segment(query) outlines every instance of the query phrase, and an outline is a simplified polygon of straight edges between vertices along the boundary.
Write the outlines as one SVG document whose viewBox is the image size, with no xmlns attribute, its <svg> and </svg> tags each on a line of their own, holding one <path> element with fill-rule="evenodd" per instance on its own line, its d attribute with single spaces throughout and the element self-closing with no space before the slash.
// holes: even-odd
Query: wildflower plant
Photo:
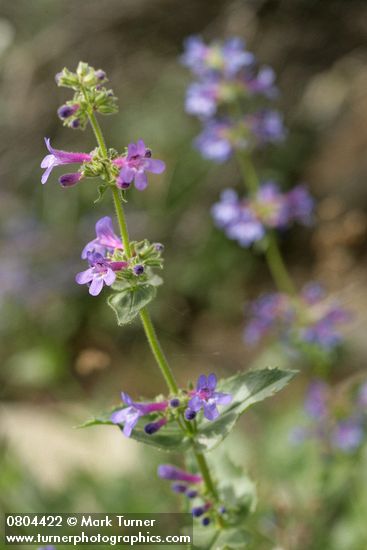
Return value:
<svg viewBox="0 0 367 550">
<path fill-rule="evenodd" d="M 173 372 L 160 344 L 147 307 L 155 297 L 162 280 L 158 274 L 163 268 L 163 245 L 146 239 L 139 241 L 130 240 L 125 215 L 125 207 L 129 200 L 129 188 L 133 185 L 142 192 L 148 184 L 148 173 L 159 174 L 165 170 L 164 161 L 154 158 L 152 151 L 141 138 L 120 151 L 107 147 L 96 115 L 114 114 L 117 110 L 115 94 L 107 86 L 108 79 L 104 71 L 97 70 L 85 63 L 80 63 L 75 73 L 65 69 L 56 76 L 57 85 L 73 90 L 74 96 L 58 109 L 58 115 L 70 129 L 92 128 L 97 142 L 94 150 L 86 153 L 72 153 L 57 149 L 46 139 L 47 154 L 40 165 L 45 171 L 42 177 L 42 184 L 52 177 L 52 170 L 65 165 L 78 165 L 75 171 L 63 175 L 58 179 L 63 188 L 74 186 L 83 180 L 98 178 L 99 199 L 108 194 L 112 197 L 116 213 L 117 224 L 108 215 L 96 221 L 95 234 L 82 250 L 81 256 L 87 265 L 76 276 L 76 284 L 86 285 L 94 300 L 100 294 L 107 294 L 107 302 L 116 314 L 117 323 L 122 326 L 140 318 L 152 354 L 166 385 L 166 394 L 141 402 L 122 391 L 122 402 L 113 409 L 85 423 L 84 426 L 103 424 L 116 426 L 125 436 L 166 451 L 174 451 L 184 457 L 192 457 L 194 461 L 187 459 L 185 468 L 164 464 L 157 470 L 160 477 L 174 482 L 172 488 L 187 497 L 193 515 L 201 524 L 205 534 L 199 533 L 199 547 L 206 547 L 212 541 L 216 540 L 216 548 L 244 548 L 247 535 L 243 529 L 243 519 L 252 507 L 248 502 L 248 479 L 232 465 L 221 474 L 207 458 L 206 453 L 219 445 L 233 429 L 238 419 L 247 408 L 282 389 L 294 375 L 294 371 L 287 371 L 274 368 L 242 372 L 228 378 L 218 380 L 214 373 L 200 375 L 195 386 L 189 383 L 183 389 L 178 386 Z M 236 88 L 237 71 L 244 69 L 252 62 L 252 55 L 242 52 L 240 44 L 235 41 L 227 44 L 222 55 L 221 51 L 210 52 L 210 72 L 215 80 L 218 72 L 233 79 L 233 94 Z M 261 89 L 271 95 L 271 74 L 253 75 L 250 79 L 243 73 L 249 90 Z M 206 61 L 201 60 L 203 45 L 191 43 L 192 50 L 186 61 L 193 64 L 198 72 L 206 71 Z M 227 52 L 231 52 L 231 60 L 227 61 Z"/>
<path fill-rule="evenodd" d="M 264 255 L 278 292 L 264 296 L 254 302 L 251 307 L 246 307 L 246 313 L 253 313 L 245 330 L 245 343 L 255 344 L 272 331 L 281 337 L 286 346 L 313 356 L 315 351 L 326 358 L 344 340 L 339 327 L 350 319 L 350 315 L 338 304 L 332 304 L 318 283 L 308 285 L 299 293 L 284 261 L 278 241 L 278 235 L 283 233 L 295 223 L 311 227 L 314 219 L 314 201 L 305 184 L 298 184 L 284 193 L 276 181 L 264 180 L 255 165 L 254 156 L 257 150 L 284 140 L 287 134 L 281 113 L 276 110 L 274 103 L 279 94 L 275 81 L 275 72 L 269 67 L 258 66 L 254 55 L 246 50 L 244 42 L 237 38 L 205 44 L 200 37 L 191 37 L 186 40 L 181 62 L 192 71 L 197 80 L 188 87 L 185 106 L 188 114 L 197 116 L 202 124 L 202 132 L 193 142 L 204 158 L 220 163 L 227 162 L 232 156 L 236 159 L 245 192 L 244 196 L 233 188 L 227 188 L 222 191 L 219 201 L 212 206 L 212 215 L 215 225 L 242 247 L 253 247 Z"/>
</svg>

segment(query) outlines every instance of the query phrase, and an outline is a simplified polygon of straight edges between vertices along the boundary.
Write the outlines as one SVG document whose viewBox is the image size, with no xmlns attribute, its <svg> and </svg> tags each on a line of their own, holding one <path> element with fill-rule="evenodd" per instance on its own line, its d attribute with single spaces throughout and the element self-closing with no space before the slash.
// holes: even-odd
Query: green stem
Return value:
<svg viewBox="0 0 367 550">
<path fill-rule="evenodd" d="M 268 232 L 268 245 L 265 252 L 265 255 L 269 269 L 278 289 L 291 295 L 295 295 L 297 292 L 286 267 L 277 242 L 276 237 L 273 232 Z"/>
<path fill-rule="evenodd" d="M 102 131 L 95 115 L 93 111 L 89 111 L 89 120 L 91 125 L 97 141 L 103 155 L 103 156 L 107 158 L 108 154 L 107 147 L 103 136 Z"/>
<path fill-rule="evenodd" d="M 287 269 L 280 251 L 276 236 L 273 231 L 268 231 L 268 243 L 265 252 L 265 257 L 273 279 L 278 289 L 291 295 L 295 295 L 297 292 L 292 279 Z M 258 190 L 260 183 L 257 173 L 251 158 L 248 153 L 237 153 L 237 157 L 244 183 L 253 194 Z"/>
<path fill-rule="evenodd" d="M 216 500 L 218 497 L 217 491 L 214 485 L 207 462 L 203 454 L 195 450 L 194 449 L 194 453 L 201 473 L 205 483 L 208 490 L 213 496 Z"/>
<path fill-rule="evenodd" d="M 161 346 L 158 339 L 147 308 L 143 308 L 140 312 L 140 318 L 144 328 L 145 333 L 153 355 L 159 367 L 169 389 L 173 393 L 177 394 L 179 390 L 173 374 Z"/>
<path fill-rule="evenodd" d="M 118 189 L 113 185 L 112 190 L 113 198 L 121 236 L 125 252 L 128 258 L 132 256 L 128 231 L 126 220 Z"/>
<path fill-rule="evenodd" d="M 163 351 L 157 336 L 147 308 L 143 308 L 140 312 L 140 318 L 151 350 L 170 392 L 177 394 L 179 389 L 172 371 Z M 113 200 L 118 220 L 121 236 L 126 254 L 130 258 L 132 254 L 130 244 L 128 230 L 123 207 L 120 196 L 119 191 L 116 187 L 112 187 Z M 192 441 L 193 450 L 202 476 L 208 492 L 216 499 L 218 498 L 216 489 L 210 473 L 209 467 L 203 454 L 196 451 L 194 441 Z M 98 144 L 104 157 L 108 158 L 108 153 L 106 143 L 104 139 L 102 131 L 93 111 L 89 111 L 89 119 Z M 190 424 L 189 429 L 191 436 L 193 432 Z M 220 517 L 219 524 L 223 527 L 221 518 Z M 184 426 L 182 430 L 186 431 Z"/>
</svg>

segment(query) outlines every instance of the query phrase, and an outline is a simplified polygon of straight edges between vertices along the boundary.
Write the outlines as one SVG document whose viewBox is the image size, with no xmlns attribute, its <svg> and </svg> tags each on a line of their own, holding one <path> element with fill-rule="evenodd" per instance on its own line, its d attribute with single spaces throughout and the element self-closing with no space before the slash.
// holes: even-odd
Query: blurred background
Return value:
<svg viewBox="0 0 367 550">
<path fill-rule="evenodd" d="M 113 427 L 97 427 L 79 431 L 72 428 L 90 416 L 119 402 L 119 390 L 148 398 L 164 390 L 138 323 L 119 330 L 102 296 L 93 298 L 74 282 L 74 274 L 84 268 L 79 256 L 82 248 L 94 235 L 94 223 L 103 215 L 113 214 L 112 204 L 107 198 L 93 206 L 97 187 L 88 180 L 72 190 L 60 189 L 55 173 L 42 188 L 40 162 L 45 154 L 44 136 L 50 137 L 54 148 L 89 152 L 95 145 L 92 133 L 64 129 L 56 116 L 57 108 L 69 98 L 68 91 L 55 86 L 54 75 L 65 66 L 74 71 L 79 59 L 106 71 L 119 102 L 120 114 L 100 120 L 109 145 L 120 149 L 141 137 L 168 166 L 164 176 L 153 176 L 145 193 L 129 190 L 128 221 L 132 238 L 163 242 L 165 246 L 165 283 L 151 309 L 167 353 L 182 385 L 202 372 L 226 375 L 254 365 L 289 366 L 289 359 L 269 350 L 247 350 L 242 340 L 244 302 L 273 287 L 264 260 L 230 241 L 213 226 L 209 210 L 224 186 L 236 186 L 239 176 L 235 162 L 217 166 L 202 159 L 191 143 L 200 130 L 198 122 L 184 113 L 185 89 L 192 78 L 179 62 L 184 37 L 200 33 L 208 40 L 240 35 L 261 62 L 273 66 L 281 93 L 279 103 L 289 129 L 288 139 L 279 147 L 265 151 L 260 159 L 264 172 L 279 180 L 284 189 L 305 181 L 318 201 L 316 226 L 312 229 L 296 228 L 281 241 L 285 256 L 298 285 L 317 278 L 354 313 L 354 321 L 346 328 L 347 346 L 335 370 L 335 380 L 364 371 L 367 352 L 365 329 L 367 317 L 366 271 L 367 193 L 367 3 L 361 0 L 210 0 L 66 0 L 0 1 L 0 306 L 0 383 L 2 404 L 0 410 L 0 508 L 7 512 L 76 511 L 169 511 L 180 504 L 154 473 L 162 456 L 125 439 Z M 353 496 L 355 505 L 330 520 L 328 546 L 320 546 L 310 536 L 313 515 L 317 509 L 318 459 L 313 445 L 297 450 L 288 445 L 288 432 L 300 411 L 306 374 L 278 396 L 247 414 L 228 445 L 257 483 L 260 503 L 251 525 L 267 536 L 255 548 L 362 550 L 367 544 L 364 519 L 367 508 L 367 497 L 360 488 Z"/>
</svg>

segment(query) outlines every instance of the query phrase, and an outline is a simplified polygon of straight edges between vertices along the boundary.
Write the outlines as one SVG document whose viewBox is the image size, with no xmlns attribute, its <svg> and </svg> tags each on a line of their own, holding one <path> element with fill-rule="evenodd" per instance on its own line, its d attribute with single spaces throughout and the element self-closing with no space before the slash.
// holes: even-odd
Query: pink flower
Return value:
<svg viewBox="0 0 367 550">
<path fill-rule="evenodd" d="M 45 168 L 45 171 L 42 176 L 41 180 L 42 184 L 46 183 L 52 171 L 56 166 L 63 165 L 87 162 L 91 161 L 93 157 L 89 154 L 83 153 L 68 152 L 52 148 L 49 138 L 45 138 L 46 146 L 50 154 L 46 155 L 41 162 L 41 168 Z M 82 175 L 78 173 L 63 175 L 58 181 L 64 186 L 68 186 L 76 184 L 81 179 Z"/>
</svg>

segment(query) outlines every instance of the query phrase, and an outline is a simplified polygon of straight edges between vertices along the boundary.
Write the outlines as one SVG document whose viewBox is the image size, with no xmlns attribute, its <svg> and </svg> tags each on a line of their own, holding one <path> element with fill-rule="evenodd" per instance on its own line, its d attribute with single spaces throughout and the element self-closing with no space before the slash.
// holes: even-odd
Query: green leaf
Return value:
<svg viewBox="0 0 367 550">
<path fill-rule="evenodd" d="M 152 435 L 145 434 L 144 427 L 149 421 L 149 417 L 146 417 L 137 423 L 131 435 L 131 439 L 138 441 L 165 451 L 175 451 L 182 452 L 187 450 L 190 446 L 190 440 L 182 431 L 179 427 L 174 424 L 170 424 L 166 426 L 162 430 Z M 98 417 L 90 419 L 77 428 L 83 428 L 100 425 L 106 425 L 117 426 L 110 419 L 112 412 L 120 409 L 115 407 L 115 409 Z M 123 427 L 119 425 L 119 430 Z"/>
<path fill-rule="evenodd" d="M 246 474 L 242 467 L 234 464 L 227 454 L 219 451 L 219 454 L 215 452 L 215 457 L 212 463 L 212 467 L 218 480 L 218 488 L 221 501 L 225 503 L 226 508 L 231 511 L 231 515 L 234 519 L 232 524 L 243 524 L 243 519 L 255 510 L 257 501 L 255 484 Z"/>
<path fill-rule="evenodd" d="M 227 529 L 222 531 L 213 546 L 213 550 L 241 550 L 246 549 L 251 541 L 251 537 L 249 533 L 243 529 L 232 528 L 234 529 Z"/>
<path fill-rule="evenodd" d="M 267 368 L 261 370 L 251 371 L 240 373 L 230 378 L 219 381 L 217 390 L 221 392 L 230 393 L 233 398 L 231 404 L 225 408 L 223 412 L 216 420 L 211 422 L 203 419 L 198 423 L 198 433 L 196 439 L 196 446 L 199 451 L 208 451 L 216 447 L 230 432 L 243 412 L 253 404 L 273 395 L 287 385 L 290 380 L 294 377 L 297 371 L 285 370 Z"/>
<path fill-rule="evenodd" d="M 140 310 L 153 300 L 156 294 L 156 287 L 148 284 L 140 285 L 133 288 L 128 288 L 117 293 L 112 294 L 107 301 L 111 308 L 115 311 L 119 325 L 129 324 L 138 314 Z"/>
</svg>

